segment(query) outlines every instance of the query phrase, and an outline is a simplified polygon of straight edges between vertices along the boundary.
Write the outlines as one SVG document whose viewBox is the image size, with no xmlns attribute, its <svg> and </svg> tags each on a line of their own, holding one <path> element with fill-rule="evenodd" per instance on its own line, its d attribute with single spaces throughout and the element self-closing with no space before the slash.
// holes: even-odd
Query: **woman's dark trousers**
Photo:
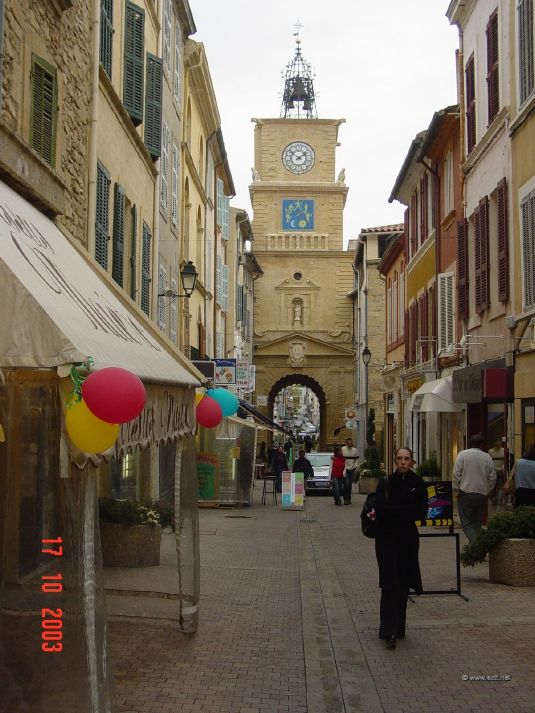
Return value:
<svg viewBox="0 0 535 713">
<path fill-rule="evenodd" d="M 405 637 L 406 610 L 409 592 L 409 588 L 398 583 L 392 589 L 381 589 L 380 612 L 380 621 L 379 638 L 386 639 L 392 637 L 401 638 Z"/>
</svg>

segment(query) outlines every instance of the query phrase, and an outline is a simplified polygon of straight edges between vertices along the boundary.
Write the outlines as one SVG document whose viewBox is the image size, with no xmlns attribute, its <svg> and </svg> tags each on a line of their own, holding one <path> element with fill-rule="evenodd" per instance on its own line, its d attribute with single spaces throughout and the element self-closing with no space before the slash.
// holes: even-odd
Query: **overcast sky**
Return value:
<svg viewBox="0 0 535 713">
<path fill-rule="evenodd" d="M 354 0 L 189 0 L 198 32 L 192 38 L 204 43 L 221 116 L 223 134 L 237 194 L 230 204 L 252 212 L 248 191 L 253 163 L 253 117 L 279 117 L 283 84 L 281 73 L 295 54 L 295 22 L 301 22 L 302 55 L 313 65 L 318 118 L 346 118 L 338 133 L 341 145 L 337 150 L 337 172 L 345 168 L 349 193 L 344 215 L 344 242 L 357 236 L 361 228 L 403 222 L 403 206 L 396 202 L 389 204 L 388 198 L 414 135 L 429 125 L 434 112 L 456 102 L 455 51 L 458 45 L 457 28 L 450 26 L 445 14 L 449 0 L 384 0 L 380 2 Z"/>
</svg>

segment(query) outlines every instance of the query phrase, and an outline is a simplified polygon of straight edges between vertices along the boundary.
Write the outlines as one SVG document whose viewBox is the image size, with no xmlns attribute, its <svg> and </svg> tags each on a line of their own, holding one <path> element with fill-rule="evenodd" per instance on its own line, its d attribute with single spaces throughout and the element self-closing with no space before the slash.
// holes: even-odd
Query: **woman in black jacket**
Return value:
<svg viewBox="0 0 535 713">
<path fill-rule="evenodd" d="M 396 470 L 389 476 L 381 480 L 378 485 L 375 498 L 376 528 L 375 548 L 379 571 L 379 585 L 381 590 L 379 638 L 384 639 L 388 648 L 395 648 L 397 639 L 403 639 L 405 634 L 406 607 L 410 588 L 417 594 L 422 593 L 422 584 L 418 559 L 419 538 L 415 520 L 426 520 L 428 505 L 427 489 L 424 481 L 411 470 L 414 463 L 412 451 L 407 447 L 397 449 L 395 456 Z"/>
</svg>

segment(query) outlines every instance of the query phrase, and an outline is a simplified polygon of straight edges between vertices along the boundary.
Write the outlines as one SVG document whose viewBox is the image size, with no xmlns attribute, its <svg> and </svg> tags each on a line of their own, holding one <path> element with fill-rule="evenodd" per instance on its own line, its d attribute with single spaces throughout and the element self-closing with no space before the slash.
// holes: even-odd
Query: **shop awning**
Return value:
<svg viewBox="0 0 535 713">
<path fill-rule="evenodd" d="M 437 412 L 456 413 L 461 411 L 460 405 L 452 402 L 452 375 L 424 383 L 413 395 L 409 403 L 408 410 L 415 412 Z"/>
<path fill-rule="evenodd" d="M 156 328 L 148 324 L 124 295 L 107 281 L 83 251 L 78 249 L 64 236 L 56 225 L 5 184 L 0 181 L 0 290 L 3 316 L 0 322 L 0 367 L 58 367 L 84 361 L 91 355 L 97 369 L 108 366 L 120 366 L 133 372 L 146 382 L 192 386 L 200 385 L 193 368 L 189 369 L 186 359 L 177 354 L 158 337 Z"/>
<path fill-rule="evenodd" d="M 292 437 L 295 435 L 291 431 L 277 424 L 271 419 L 260 412 L 253 406 L 247 402 L 239 398 L 240 407 L 249 413 L 259 421 L 264 424 L 268 427 L 286 434 Z"/>
</svg>

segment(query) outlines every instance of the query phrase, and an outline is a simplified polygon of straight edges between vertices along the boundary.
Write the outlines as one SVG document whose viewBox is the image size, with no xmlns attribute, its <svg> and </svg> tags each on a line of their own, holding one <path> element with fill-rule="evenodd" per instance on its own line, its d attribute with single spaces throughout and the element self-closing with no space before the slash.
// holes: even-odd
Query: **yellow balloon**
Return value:
<svg viewBox="0 0 535 713">
<path fill-rule="evenodd" d="M 198 405 L 205 395 L 205 393 L 201 392 L 197 393 L 196 392 L 195 399 L 196 405 Z"/>
<path fill-rule="evenodd" d="M 65 422 L 67 434 L 72 442 L 81 450 L 88 453 L 101 453 L 107 450 L 113 445 L 119 434 L 119 426 L 115 424 L 110 424 L 99 419 L 92 413 L 82 399 L 79 403 L 74 404 L 65 410 Z"/>
</svg>

